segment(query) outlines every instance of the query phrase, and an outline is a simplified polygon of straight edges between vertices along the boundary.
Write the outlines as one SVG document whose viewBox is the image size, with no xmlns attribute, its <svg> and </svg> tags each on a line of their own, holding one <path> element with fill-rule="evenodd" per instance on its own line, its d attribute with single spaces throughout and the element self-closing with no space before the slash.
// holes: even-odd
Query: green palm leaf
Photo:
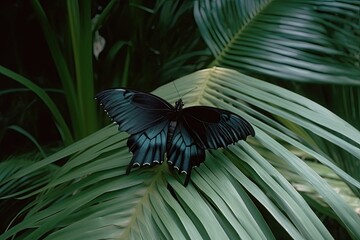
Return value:
<svg viewBox="0 0 360 240">
<path fill-rule="evenodd" d="M 359 84 L 358 78 L 360 71 L 358 67 L 360 50 L 358 42 L 360 28 L 358 23 L 359 19 L 360 2 L 349 0 L 342 1 L 332 0 L 319 1 L 315 0 L 288 0 L 224 1 L 200 0 L 195 2 L 194 15 L 203 38 L 215 58 L 212 65 L 230 67 L 249 74 L 306 82 L 349 84 Z"/>
<path fill-rule="evenodd" d="M 348 184 L 356 188 L 360 188 L 360 184 L 334 165 L 326 155 L 317 151 L 316 145 L 307 145 L 306 135 L 300 135 L 266 116 L 270 114 L 287 121 L 305 132 L 310 131 L 342 148 L 355 157 L 359 158 L 360 133 L 348 124 L 324 108 L 300 96 L 273 85 L 241 74 L 233 70 L 221 68 L 214 68 L 196 72 L 175 81 L 181 95 L 191 90 L 183 99 L 186 105 L 212 105 L 236 112 L 251 122 L 255 126 L 256 137 L 232 146 L 225 150 L 208 151 L 205 163 L 193 171 L 191 182 L 187 188 L 182 186 L 182 176 L 171 174 L 165 162 L 160 166 L 135 170 L 129 175 L 124 175 L 131 156 L 126 146 L 127 133 L 118 133 L 116 124 L 109 126 L 32 165 L 3 180 L 2 184 L 22 178 L 61 159 L 70 158 L 68 162 L 55 173 L 50 183 L 33 194 L 38 194 L 37 198 L 24 213 L 24 220 L 12 227 L 0 237 L 4 238 L 15 236 L 19 239 L 102 239 L 111 238 L 134 239 L 190 239 L 275 239 L 277 233 L 273 231 L 255 204 L 261 204 L 274 220 L 278 222 L 292 239 L 332 239 L 330 234 L 305 200 L 276 168 L 282 165 L 299 179 L 311 185 L 317 193 L 340 220 L 354 238 L 360 238 L 360 218 L 355 212 L 333 188 L 300 158 L 304 157 L 321 162 L 330 168 Z M 158 88 L 154 93 L 171 102 L 179 98 L 172 83 Z"/>
</svg>

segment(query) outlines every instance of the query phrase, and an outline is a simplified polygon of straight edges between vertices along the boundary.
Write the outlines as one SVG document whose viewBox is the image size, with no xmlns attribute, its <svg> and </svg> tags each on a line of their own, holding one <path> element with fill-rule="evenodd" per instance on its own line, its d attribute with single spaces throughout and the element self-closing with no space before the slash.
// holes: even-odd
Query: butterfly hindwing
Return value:
<svg viewBox="0 0 360 240">
<path fill-rule="evenodd" d="M 154 126 L 161 122 L 166 121 L 169 114 L 174 111 L 173 106 L 157 96 L 151 94 L 125 89 L 108 89 L 97 94 L 96 97 L 111 119 L 119 125 L 119 130 L 129 132 L 127 133 L 133 134 L 138 133 Z"/>
<path fill-rule="evenodd" d="M 132 167 L 137 166 L 141 166 L 139 167 L 150 165 L 160 164 L 164 161 L 164 157 L 166 149 L 167 134 L 170 121 L 164 121 L 148 129 L 136 134 L 131 135 L 127 141 L 127 145 L 129 149 L 133 154 L 133 158 L 129 164 L 126 173 L 128 174 Z"/>
<path fill-rule="evenodd" d="M 202 106 L 196 106 L 183 109 L 182 120 L 197 144 L 201 147 L 207 149 L 215 149 L 221 147 L 225 148 L 227 145 L 235 143 L 240 140 L 246 140 L 248 135 L 254 136 L 255 134 L 253 127 L 244 119 L 236 114 L 225 110 L 212 107 Z"/>
<path fill-rule="evenodd" d="M 169 165 L 179 170 L 179 173 L 186 173 L 186 177 L 184 185 L 186 186 L 189 183 L 191 171 L 194 166 L 199 166 L 205 159 L 205 149 L 201 148 L 195 141 L 188 130 L 184 125 L 183 121 L 178 121 L 169 147 L 167 151 L 167 158 Z"/>
</svg>

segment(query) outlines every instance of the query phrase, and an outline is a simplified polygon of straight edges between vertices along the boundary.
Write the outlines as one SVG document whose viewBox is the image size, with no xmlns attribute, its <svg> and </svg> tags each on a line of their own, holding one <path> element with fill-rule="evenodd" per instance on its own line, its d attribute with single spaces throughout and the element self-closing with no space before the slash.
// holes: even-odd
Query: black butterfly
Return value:
<svg viewBox="0 0 360 240">
<path fill-rule="evenodd" d="M 127 144 L 129 150 L 133 153 L 133 157 L 127 169 L 126 174 L 129 174 L 131 167 L 160 164 L 164 161 L 165 152 L 169 164 L 180 172 L 187 174 L 184 185 L 188 184 L 192 168 L 201 164 L 205 159 L 205 149 L 214 149 L 232 144 L 240 140 L 246 140 L 247 135 L 255 136 L 254 128 L 243 118 L 226 110 L 205 106 L 196 106 L 183 109 L 184 104 L 181 98 L 173 106 L 161 98 L 151 94 L 128 89 L 108 89 L 97 94 L 96 97 L 107 113 L 119 126 L 119 131 L 124 131 L 130 134 Z"/>
</svg>

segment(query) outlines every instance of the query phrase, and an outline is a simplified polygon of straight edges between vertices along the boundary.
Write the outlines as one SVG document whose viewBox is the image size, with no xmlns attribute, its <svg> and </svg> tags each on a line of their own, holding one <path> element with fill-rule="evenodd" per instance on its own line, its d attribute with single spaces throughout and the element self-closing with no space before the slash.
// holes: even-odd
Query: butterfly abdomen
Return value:
<svg viewBox="0 0 360 240">
<path fill-rule="evenodd" d="M 166 149 L 169 149 L 170 145 L 172 141 L 174 132 L 177 125 L 177 122 L 175 121 L 171 121 L 169 125 L 167 136 L 166 147 Z"/>
</svg>

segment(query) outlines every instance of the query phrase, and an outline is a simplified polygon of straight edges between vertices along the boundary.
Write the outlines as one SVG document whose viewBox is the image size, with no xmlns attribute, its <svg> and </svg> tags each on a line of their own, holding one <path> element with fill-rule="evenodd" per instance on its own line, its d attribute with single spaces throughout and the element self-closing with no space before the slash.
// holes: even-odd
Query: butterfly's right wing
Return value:
<svg viewBox="0 0 360 240">
<path fill-rule="evenodd" d="M 168 162 L 180 171 L 187 174 L 184 185 L 186 186 L 190 178 L 190 174 L 193 167 L 197 166 L 205 160 L 205 149 L 212 149 L 221 147 L 225 147 L 240 140 L 245 140 L 248 135 L 254 136 L 255 134 L 253 127 L 246 120 L 239 116 L 226 110 L 204 106 L 197 106 L 183 109 L 180 117 L 178 120 L 171 144 L 167 152 Z"/>
<path fill-rule="evenodd" d="M 164 100 L 154 95 L 127 89 L 110 89 L 101 92 L 95 96 L 98 99 L 111 119 L 115 121 L 119 126 L 119 131 L 125 131 L 131 134 L 127 143 L 129 150 L 133 153 L 133 157 L 127 169 L 127 175 L 133 166 L 139 166 L 162 164 L 166 148 L 167 134 L 171 116 L 174 111 L 174 107 Z"/>
<path fill-rule="evenodd" d="M 151 94 L 127 89 L 108 89 L 97 94 L 95 98 L 100 102 L 108 116 L 119 125 L 119 130 L 127 132 L 130 134 L 136 134 L 157 125 L 162 122 L 169 121 L 169 116 L 174 110 L 173 106 L 161 98 Z"/>
<path fill-rule="evenodd" d="M 227 110 L 206 106 L 195 106 L 183 109 L 182 121 L 196 141 L 199 146 L 206 149 L 215 149 L 220 147 L 224 148 L 230 144 L 233 144 L 240 140 L 245 140 L 249 136 L 255 136 L 255 132 L 250 123 L 240 116 Z"/>
<path fill-rule="evenodd" d="M 167 151 L 167 160 L 170 165 L 175 168 L 179 170 L 179 173 L 185 173 L 186 175 L 184 186 L 188 186 L 187 185 L 190 179 L 191 171 L 194 166 L 199 166 L 205 159 L 205 148 L 201 148 L 196 142 L 186 127 L 183 121 L 178 121 L 174 132 L 172 140 L 169 147 Z"/>
</svg>

